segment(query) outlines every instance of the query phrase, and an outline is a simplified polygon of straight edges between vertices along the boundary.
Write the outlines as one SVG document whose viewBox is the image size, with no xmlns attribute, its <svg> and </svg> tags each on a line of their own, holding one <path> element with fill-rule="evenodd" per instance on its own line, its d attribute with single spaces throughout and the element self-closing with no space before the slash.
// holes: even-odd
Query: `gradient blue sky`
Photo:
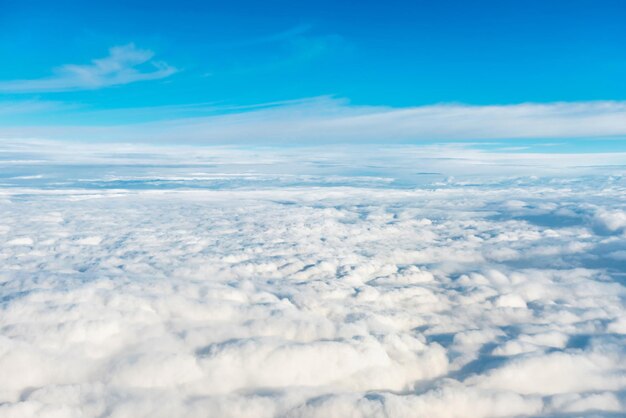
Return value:
<svg viewBox="0 0 626 418">
<path fill-rule="evenodd" d="M 615 116 L 626 96 L 626 2 L 617 0 L 517 1 L 326 1 L 304 2 L 282 1 L 105 1 L 0 1 L 0 126 L 12 128 L 1 132 L 3 137 L 37 136 L 26 127 L 56 125 L 100 126 L 227 114 L 255 113 L 259 104 L 273 103 L 299 115 L 303 113 L 361 114 L 370 109 L 413 109 L 440 103 L 460 103 L 479 106 L 530 103 L 576 102 L 587 106 L 590 102 L 609 101 L 620 105 L 610 113 Z M 618 137 L 626 131 L 617 121 L 615 129 L 555 135 L 559 137 Z M 544 137 L 541 133 L 521 137 Z M 416 136 L 427 139 L 428 132 Z"/>
</svg>

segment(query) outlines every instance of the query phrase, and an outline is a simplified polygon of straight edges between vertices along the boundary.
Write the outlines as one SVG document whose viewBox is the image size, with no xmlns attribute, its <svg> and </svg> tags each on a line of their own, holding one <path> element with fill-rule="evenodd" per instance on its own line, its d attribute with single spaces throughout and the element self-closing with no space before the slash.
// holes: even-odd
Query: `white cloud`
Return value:
<svg viewBox="0 0 626 418">
<path fill-rule="evenodd" d="M 77 139 L 95 141 L 204 144 L 367 143 L 393 144 L 427 140 L 451 141 L 465 141 L 526 138 L 579 138 L 618 137 L 626 135 L 626 102 L 595 102 L 531 103 L 487 106 L 456 104 L 444 104 L 403 108 L 375 107 L 350 105 L 347 101 L 324 97 L 290 102 L 219 115 L 180 118 L 168 120 L 115 126 L 80 126 L 62 125 L 38 127 L 28 126 L 8 126 L 0 129 L 0 136 L 7 138 Z M 138 73 L 135 77 L 142 78 L 150 75 Z"/>
<path fill-rule="evenodd" d="M 0 93 L 60 92 L 64 91 L 89 90 L 131 83 L 140 81 L 161 79 L 169 76 L 176 72 L 175 68 L 163 62 L 152 60 L 154 55 L 152 51 L 136 48 L 133 44 L 111 47 L 107 57 L 92 60 L 91 64 L 83 65 L 68 64 L 54 69 L 54 75 L 46 78 L 23 80 L 0 81 Z"/>
<path fill-rule="evenodd" d="M 140 179 L 134 167 L 111 167 L 120 182 L 107 186 L 108 177 L 52 182 L 39 189 L 36 182 L 0 188 L 0 375 L 12 377 L 0 380 L 0 415 L 15 417 L 140 417 L 203 416 L 238 417 L 497 417 L 578 414 L 582 416 L 616 414 L 626 410 L 626 352 L 624 348 L 625 288 L 620 283 L 624 264 L 610 254 L 626 250 L 626 236 L 598 232 L 596 214 L 615 213 L 626 208 L 624 177 L 518 177 L 482 182 L 462 176 L 444 183 L 404 189 L 376 178 L 363 183 L 355 176 L 334 180 L 335 165 L 325 182 L 297 172 L 267 174 L 256 169 L 267 165 L 277 171 L 294 154 L 214 149 L 212 166 L 177 168 L 176 176 L 188 189 L 162 190 L 158 186 L 171 171 L 147 163 Z M 311 156 L 300 155 L 294 166 L 308 166 Z M 508 257 L 493 257 L 495 249 L 509 248 Z M 191 188 L 197 179 L 213 182 L 201 189 Z M 315 158 L 340 164 L 321 152 Z"/>
<path fill-rule="evenodd" d="M 597 211 L 597 213 L 593 216 L 598 226 L 608 232 L 618 232 L 623 231 L 626 227 L 626 211 L 618 210 L 607 210 L 602 208 Z"/>
</svg>

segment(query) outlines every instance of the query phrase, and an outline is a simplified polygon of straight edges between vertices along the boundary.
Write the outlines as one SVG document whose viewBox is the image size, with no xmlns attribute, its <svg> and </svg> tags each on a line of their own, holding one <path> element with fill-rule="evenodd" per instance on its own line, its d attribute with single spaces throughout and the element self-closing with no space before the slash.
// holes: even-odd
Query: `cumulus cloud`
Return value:
<svg viewBox="0 0 626 418">
<path fill-rule="evenodd" d="M 175 68 L 161 61 L 152 60 L 154 55 L 152 51 L 138 48 L 133 44 L 111 47 L 108 56 L 92 60 L 90 64 L 83 65 L 69 64 L 56 68 L 53 76 L 39 79 L 0 81 L 0 93 L 58 92 L 80 90 L 90 90 L 148 80 L 154 80 L 168 77 L 176 72 Z"/>
<path fill-rule="evenodd" d="M 610 233 L 621 232 L 626 228 L 626 212 L 621 210 L 613 210 L 599 209 L 595 215 L 594 218 L 600 228 Z"/>
<path fill-rule="evenodd" d="M 279 155 L 246 155 L 215 149 L 212 177 L 192 166 L 177 174 L 186 188 L 161 187 L 165 169 L 148 165 L 141 181 L 127 172 L 127 182 L 109 184 L 107 178 L 39 184 L 37 179 L 0 189 L 0 375 L 11 377 L 0 381 L 0 415 L 15 417 L 140 417 L 203 416 L 238 417 L 481 417 L 601 415 L 625 412 L 626 360 L 623 263 L 611 254 L 626 250 L 626 236 L 598 230 L 598 219 L 608 220 L 607 229 L 626 206 L 624 177 L 517 177 L 485 182 L 465 178 L 404 187 L 377 180 L 362 182 L 355 176 L 315 183 L 305 174 L 242 173 L 244 161 L 282 161 Z M 192 183 L 199 178 L 212 182 L 199 188 Z M 239 174 L 225 173 L 233 165 Z"/>
</svg>

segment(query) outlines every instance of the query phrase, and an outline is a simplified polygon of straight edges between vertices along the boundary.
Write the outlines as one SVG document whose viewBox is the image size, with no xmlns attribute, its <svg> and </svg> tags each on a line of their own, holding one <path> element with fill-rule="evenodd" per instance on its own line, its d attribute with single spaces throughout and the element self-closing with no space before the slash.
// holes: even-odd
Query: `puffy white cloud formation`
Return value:
<svg viewBox="0 0 626 418">
<path fill-rule="evenodd" d="M 327 185 L 240 187 L 211 190 L 129 190 L 105 188 L 3 188 L 0 203 L 0 417 L 419 417 L 618 416 L 626 411 L 626 317 L 624 280 L 626 244 L 623 216 L 626 205 L 626 185 L 621 177 L 582 179 L 529 179 L 487 184 L 450 181 L 418 188 Z"/>
</svg>

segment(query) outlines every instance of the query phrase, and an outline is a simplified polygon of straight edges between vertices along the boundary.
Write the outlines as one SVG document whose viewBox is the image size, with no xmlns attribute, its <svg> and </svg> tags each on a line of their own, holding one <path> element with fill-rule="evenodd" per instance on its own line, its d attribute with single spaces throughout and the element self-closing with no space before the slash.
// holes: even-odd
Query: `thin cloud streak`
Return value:
<svg viewBox="0 0 626 418">
<path fill-rule="evenodd" d="M 90 64 L 84 65 L 67 64 L 55 69 L 54 75 L 46 78 L 36 79 L 15 80 L 0 82 L 0 93 L 24 93 L 47 92 L 59 92 L 83 90 L 91 90 L 143 81 L 161 79 L 173 74 L 178 70 L 164 62 L 152 60 L 154 55 L 152 51 L 138 48 L 133 44 L 111 47 L 107 57 L 92 60 Z"/>
<path fill-rule="evenodd" d="M 312 29 L 312 25 L 307 24 L 303 24 L 291 28 L 287 30 L 255 38 L 239 41 L 229 42 L 217 45 L 226 48 L 248 47 L 281 42 L 289 41 L 296 37 L 304 35 Z"/>
<path fill-rule="evenodd" d="M 548 103 L 544 104 L 530 103 L 506 105 L 479 106 L 460 104 L 443 104 L 405 108 L 354 106 L 343 100 L 321 97 L 235 113 L 175 119 L 142 123 L 101 126 L 17 126 L 0 128 L 0 138 L 33 138 L 59 140 L 77 140 L 154 143 L 221 144 L 279 144 L 360 143 L 392 144 L 419 141 L 455 141 L 530 138 L 585 138 L 618 137 L 626 134 L 626 102 L 614 101 Z"/>
</svg>

